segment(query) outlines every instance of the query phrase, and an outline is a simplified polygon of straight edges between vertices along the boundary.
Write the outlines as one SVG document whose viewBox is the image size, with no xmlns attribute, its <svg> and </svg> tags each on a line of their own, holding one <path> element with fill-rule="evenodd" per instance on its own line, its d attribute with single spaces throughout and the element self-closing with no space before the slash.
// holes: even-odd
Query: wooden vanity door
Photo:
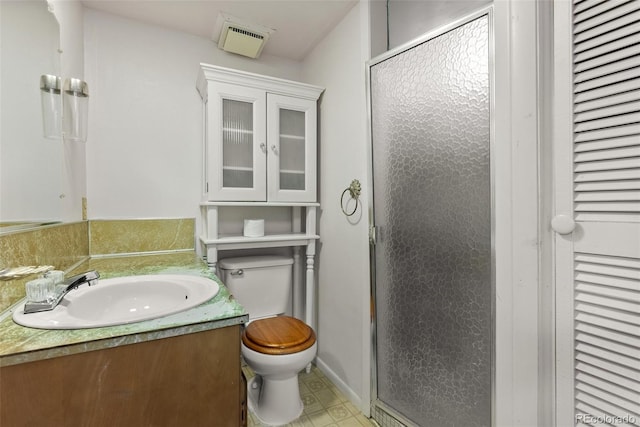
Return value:
<svg viewBox="0 0 640 427">
<path fill-rule="evenodd" d="M 0 425 L 12 427 L 42 425 L 53 427 L 174 426 L 195 426 L 238 427 L 241 410 L 240 326 L 236 325 L 207 331 L 25 363 L 0 368 Z"/>
</svg>

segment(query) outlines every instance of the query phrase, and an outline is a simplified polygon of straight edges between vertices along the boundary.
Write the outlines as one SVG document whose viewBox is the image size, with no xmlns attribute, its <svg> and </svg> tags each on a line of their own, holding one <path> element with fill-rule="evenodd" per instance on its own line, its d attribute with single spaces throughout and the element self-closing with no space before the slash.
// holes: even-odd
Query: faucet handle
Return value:
<svg viewBox="0 0 640 427">
<path fill-rule="evenodd" d="M 67 293 L 74 289 L 78 288 L 81 284 L 86 283 L 91 286 L 91 285 L 95 284 L 100 276 L 98 272 L 94 270 L 73 276 L 67 279 L 61 284 L 60 289 L 55 297 L 43 302 L 36 302 L 26 301 L 24 308 L 24 313 L 26 314 L 35 312 L 52 310 L 57 306 Z"/>
</svg>

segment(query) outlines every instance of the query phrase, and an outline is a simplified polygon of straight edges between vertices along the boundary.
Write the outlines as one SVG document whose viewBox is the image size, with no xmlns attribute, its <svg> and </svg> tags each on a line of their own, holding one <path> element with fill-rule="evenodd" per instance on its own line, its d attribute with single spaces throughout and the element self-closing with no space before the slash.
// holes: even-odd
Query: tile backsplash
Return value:
<svg viewBox="0 0 640 427">
<path fill-rule="evenodd" d="M 0 235 L 0 269 L 23 266 L 51 265 L 60 270 L 67 270 L 76 264 L 92 256 L 115 254 L 144 253 L 194 249 L 195 220 L 191 218 L 178 219 L 93 220 L 52 225 Z M 0 281 L 0 311 L 4 310 L 25 297 L 24 282 L 34 279 L 33 275 L 19 279 Z"/>
<path fill-rule="evenodd" d="M 90 251 L 92 255 L 136 253 L 175 250 L 185 250 L 194 249 L 194 233 L 195 221 L 192 217 L 184 219 L 144 219 L 122 220 L 90 220 Z"/>
<path fill-rule="evenodd" d="M 58 269 L 65 270 L 89 255 L 88 232 L 90 224 L 86 221 L 81 222 L 58 224 L 0 235 L 0 268 L 34 265 L 53 265 Z"/>
<path fill-rule="evenodd" d="M 66 270 L 89 256 L 89 245 L 88 236 L 89 224 L 86 220 L 82 222 L 52 225 L 0 235 L 0 269 L 23 266 L 51 265 L 60 270 Z M 34 279 L 34 274 L 19 279 L 0 281 L 0 311 L 9 307 L 25 296 L 24 282 Z"/>
</svg>

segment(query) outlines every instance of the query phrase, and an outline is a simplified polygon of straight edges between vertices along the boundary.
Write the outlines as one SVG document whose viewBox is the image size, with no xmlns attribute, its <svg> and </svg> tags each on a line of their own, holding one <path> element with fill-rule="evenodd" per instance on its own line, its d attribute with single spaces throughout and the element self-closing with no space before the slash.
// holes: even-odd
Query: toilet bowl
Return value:
<svg viewBox="0 0 640 427">
<path fill-rule="evenodd" d="M 303 404 L 300 397 L 297 374 L 313 360 L 317 351 L 317 344 L 314 331 L 300 320 L 287 316 L 281 316 L 258 320 L 249 324 L 243 333 L 241 350 L 246 362 L 257 375 L 248 382 L 248 400 L 249 408 L 263 424 L 278 425 L 286 424 L 301 416 L 303 409 Z"/>
<path fill-rule="evenodd" d="M 299 417 L 303 410 L 298 384 L 298 373 L 314 360 L 317 350 L 316 335 L 312 328 L 302 321 L 285 314 L 290 303 L 292 287 L 292 258 L 278 256 L 260 256 L 231 258 L 220 261 L 220 267 L 225 285 L 249 314 L 250 321 L 243 332 L 241 352 L 246 364 L 257 374 L 247 383 L 248 406 L 261 423 L 269 425 L 280 425 L 289 423 Z"/>
</svg>

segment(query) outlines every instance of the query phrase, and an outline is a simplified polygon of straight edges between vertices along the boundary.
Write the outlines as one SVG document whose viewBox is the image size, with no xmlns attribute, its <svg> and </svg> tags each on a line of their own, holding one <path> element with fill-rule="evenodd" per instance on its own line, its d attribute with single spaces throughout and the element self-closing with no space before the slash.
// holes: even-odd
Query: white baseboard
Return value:
<svg viewBox="0 0 640 427">
<path fill-rule="evenodd" d="M 353 404 L 364 413 L 370 412 L 368 407 L 365 412 L 362 407 L 362 400 L 338 375 L 325 363 L 318 357 L 315 358 L 315 363 L 318 368 L 351 402 Z"/>
</svg>

